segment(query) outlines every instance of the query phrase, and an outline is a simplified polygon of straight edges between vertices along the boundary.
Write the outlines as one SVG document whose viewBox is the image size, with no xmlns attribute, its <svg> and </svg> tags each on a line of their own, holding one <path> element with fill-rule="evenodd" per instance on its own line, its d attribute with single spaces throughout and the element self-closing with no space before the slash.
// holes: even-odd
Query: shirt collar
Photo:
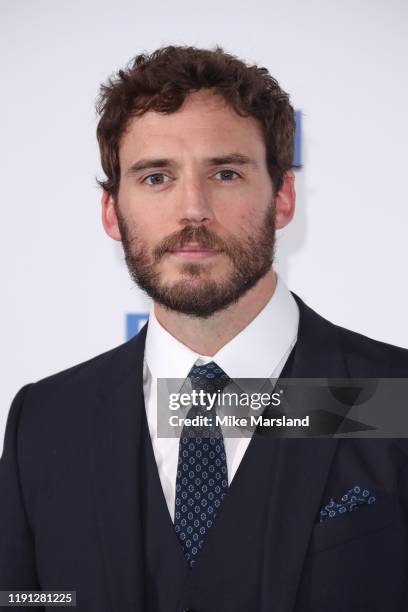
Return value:
<svg viewBox="0 0 408 612">
<path fill-rule="evenodd" d="M 232 378 L 257 378 L 262 379 L 270 377 L 272 373 L 290 347 L 296 341 L 299 319 L 299 311 L 295 300 L 278 274 L 274 293 L 263 309 L 244 329 L 226 344 L 212 357 L 198 354 L 171 335 L 158 321 L 154 313 L 154 303 L 151 307 L 145 345 L 145 360 L 153 378 L 186 378 L 191 368 L 196 362 L 203 363 L 214 361 Z"/>
<path fill-rule="evenodd" d="M 153 378 L 176 378 L 185 379 L 200 355 L 192 350 L 173 336 L 160 324 L 155 315 L 154 310 L 154 304 L 152 304 L 150 310 L 145 346 L 145 361 Z"/>
</svg>

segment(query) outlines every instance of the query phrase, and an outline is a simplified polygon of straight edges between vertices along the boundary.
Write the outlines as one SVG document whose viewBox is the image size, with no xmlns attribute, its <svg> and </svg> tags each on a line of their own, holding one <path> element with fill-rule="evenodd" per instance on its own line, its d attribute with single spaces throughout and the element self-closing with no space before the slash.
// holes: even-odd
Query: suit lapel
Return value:
<svg viewBox="0 0 408 612">
<path fill-rule="evenodd" d="M 137 336 L 121 347 L 106 362 L 99 391 L 99 397 L 92 410 L 90 434 L 90 452 L 91 486 L 98 529 L 107 576 L 112 609 L 116 612 L 129 612 L 143 608 L 143 588 L 144 584 L 141 507 L 141 481 L 140 457 L 142 426 L 142 417 L 144 409 L 143 384 L 143 360 L 146 330 L 146 325 Z"/>
<path fill-rule="evenodd" d="M 260 608 L 261 612 L 266 612 L 272 609 L 289 612 L 293 609 L 309 540 L 318 512 L 325 485 L 339 439 L 291 439 L 271 439 L 271 443 L 277 445 L 276 452 L 275 476 L 273 484 L 265 536 L 266 546 L 262 569 L 263 573 Z M 312 311 L 295 295 L 299 307 L 300 315 L 298 338 L 289 367 L 284 370 L 281 377 L 304 378 L 346 378 L 348 375 L 336 327 Z"/>
</svg>

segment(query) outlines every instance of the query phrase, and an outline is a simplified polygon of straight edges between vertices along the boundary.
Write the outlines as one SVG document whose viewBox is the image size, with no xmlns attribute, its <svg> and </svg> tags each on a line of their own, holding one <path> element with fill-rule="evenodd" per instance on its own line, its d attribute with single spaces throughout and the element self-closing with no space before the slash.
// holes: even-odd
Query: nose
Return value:
<svg viewBox="0 0 408 612">
<path fill-rule="evenodd" d="M 210 223 L 214 217 L 209 190 L 205 184 L 205 179 L 195 176 L 189 175 L 180 180 L 180 188 L 177 194 L 178 216 L 180 223 L 184 225 L 193 223 L 206 224 Z"/>
</svg>

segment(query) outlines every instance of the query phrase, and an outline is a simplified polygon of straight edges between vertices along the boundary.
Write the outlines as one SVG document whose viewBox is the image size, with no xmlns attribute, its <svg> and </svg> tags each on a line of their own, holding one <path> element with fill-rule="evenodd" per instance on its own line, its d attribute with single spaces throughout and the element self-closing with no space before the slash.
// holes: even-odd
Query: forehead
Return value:
<svg viewBox="0 0 408 612">
<path fill-rule="evenodd" d="M 261 123 L 253 117 L 242 117 L 220 96 L 208 90 L 201 90 L 188 95 L 179 110 L 168 114 L 150 111 L 141 116 L 133 118 L 121 140 L 119 152 L 120 158 L 124 161 L 128 158 L 148 154 L 171 154 L 178 150 L 187 153 L 217 154 L 221 150 L 234 150 L 260 158 L 266 156 Z"/>
</svg>

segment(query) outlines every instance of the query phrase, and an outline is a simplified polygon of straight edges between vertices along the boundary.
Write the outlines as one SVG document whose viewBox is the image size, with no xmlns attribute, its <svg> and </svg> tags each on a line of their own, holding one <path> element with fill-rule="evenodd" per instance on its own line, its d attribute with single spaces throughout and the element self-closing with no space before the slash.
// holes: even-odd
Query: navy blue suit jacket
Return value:
<svg viewBox="0 0 408 612">
<path fill-rule="evenodd" d="M 142 374 L 146 326 L 135 338 L 95 358 L 33 384 L 25 385 L 16 395 L 8 417 L 3 454 L 0 463 L 0 590 L 76 590 L 79 597 L 77 610 L 89 612 L 144 612 L 144 587 L 138 494 L 138 444 L 144 407 Z M 408 445 L 406 439 L 382 440 L 292 439 L 278 441 L 274 494 L 271 501 L 265 560 L 274 569 L 260 587 L 259 612 L 298 612 L 359 611 L 398 612 L 408 609 Z M 339 327 L 322 318 L 296 297 L 300 310 L 300 322 L 292 375 L 299 377 L 408 377 L 408 350 L 381 343 Z M 380 493 L 374 507 L 321 523 L 316 521 L 323 502 L 345 491 L 359 481 Z M 231 612 L 226 604 L 210 611 L 204 604 L 200 612 Z M 237 538 L 235 555 L 245 554 Z"/>
</svg>

